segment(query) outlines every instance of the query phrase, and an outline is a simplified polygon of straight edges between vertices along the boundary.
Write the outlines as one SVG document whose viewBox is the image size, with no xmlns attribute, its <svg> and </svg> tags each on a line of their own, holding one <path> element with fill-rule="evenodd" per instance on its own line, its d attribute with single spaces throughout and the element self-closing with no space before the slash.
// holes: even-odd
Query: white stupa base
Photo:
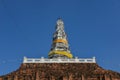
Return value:
<svg viewBox="0 0 120 80">
<path fill-rule="evenodd" d="M 76 58 L 78 57 L 71 59 L 62 59 L 60 58 L 50 59 L 42 57 L 40 58 L 30 58 L 24 57 L 23 63 L 96 63 L 96 61 L 95 57 L 91 58 Z"/>
</svg>

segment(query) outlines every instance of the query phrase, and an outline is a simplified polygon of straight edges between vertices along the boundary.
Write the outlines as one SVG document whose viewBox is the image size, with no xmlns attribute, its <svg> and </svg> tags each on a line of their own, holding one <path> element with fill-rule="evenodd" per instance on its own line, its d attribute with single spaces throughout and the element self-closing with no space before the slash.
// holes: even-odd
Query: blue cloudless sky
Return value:
<svg viewBox="0 0 120 80">
<path fill-rule="evenodd" d="M 105 69 L 111 70 L 115 71 L 120 72 L 120 0 L 0 0 L 0 75 L 3 75 L 11 72 L 19 68 L 19 67 L 22 62 L 24 56 L 36 58 L 38 58 L 42 56 L 47 57 L 51 46 L 52 41 L 52 37 L 55 30 L 55 26 L 57 18 L 61 17 L 63 19 L 65 26 L 65 30 L 68 36 L 71 51 L 75 57 L 76 56 L 83 58 L 87 58 L 95 56 L 99 65 Z"/>
</svg>

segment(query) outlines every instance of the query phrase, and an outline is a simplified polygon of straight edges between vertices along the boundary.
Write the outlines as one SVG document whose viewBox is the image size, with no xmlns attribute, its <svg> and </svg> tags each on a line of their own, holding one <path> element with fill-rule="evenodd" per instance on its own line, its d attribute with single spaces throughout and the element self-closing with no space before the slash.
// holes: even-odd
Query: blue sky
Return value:
<svg viewBox="0 0 120 80">
<path fill-rule="evenodd" d="M 19 68 L 19 67 L 22 62 L 24 56 L 36 58 L 38 58 L 42 56 L 47 57 L 51 46 L 53 33 L 55 30 L 55 26 L 57 18 L 62 17 L 63 20 L 65 24 L 65 30 L 68 36 L 68 38 L 71 50 L 74 56 L 77 56 L 82 58 L 86 58 L 95 56 L 99 65 L 105 69 L 108 69 L 120 72 L 120 4 L 120 0 L 0 0 L 0 75 L 6 74 L 11 72 Z"/>
</svg>

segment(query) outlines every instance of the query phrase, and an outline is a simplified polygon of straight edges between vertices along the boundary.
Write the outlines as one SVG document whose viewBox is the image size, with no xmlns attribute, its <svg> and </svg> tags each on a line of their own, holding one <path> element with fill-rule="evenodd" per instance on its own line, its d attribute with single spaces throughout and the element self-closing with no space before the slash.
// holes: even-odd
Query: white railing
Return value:
<svg viewBox="0 0 120 80">
<path fill-rule="evenodd" d="M 71 59 L 63 59 L 59 58 L 53 59 L 48 59 L 43 57 L 39 58 L 30 58 L 24 57 L 23 63 L 96 63 L 96 61 L 95 57 L 91 58 L 76 58 L 78 57 Z"/>
</svg>

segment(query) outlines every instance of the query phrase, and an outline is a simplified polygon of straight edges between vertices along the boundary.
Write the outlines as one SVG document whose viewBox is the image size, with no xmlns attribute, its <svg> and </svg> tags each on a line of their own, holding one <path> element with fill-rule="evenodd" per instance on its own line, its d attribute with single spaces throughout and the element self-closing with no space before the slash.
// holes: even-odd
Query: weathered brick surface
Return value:
<svg viewBox="0 0 120 80">
<path fill-rule="evenodd" d="M 27 64 L 22 64 L 19 69 L 11 73 L 0 77 L 0 80 L 120 80 L 120 75 L 119 73 L 107 70 L 104 69 L 98 66 L 97 64 L 93 63 L 36 63 L 34 64 L 30 63 L 25 63 Z"/>
</svg>

